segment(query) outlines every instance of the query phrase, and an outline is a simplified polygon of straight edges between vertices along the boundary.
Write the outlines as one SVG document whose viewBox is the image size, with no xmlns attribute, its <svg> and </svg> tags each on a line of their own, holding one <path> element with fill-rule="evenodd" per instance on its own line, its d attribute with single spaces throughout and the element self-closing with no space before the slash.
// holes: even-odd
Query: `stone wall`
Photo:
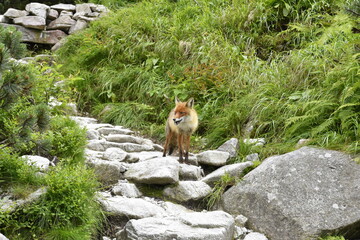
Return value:
<svg viewBox="0 0 360 240">
<path fill-rule="evenodd" d="M 43 4 L 34 2 L 26 5 L 25 10 L 21 10 L 10 8 L 2 15 L 0 15 L 0 25 L 5 27 L 14 26 L 15 28 L 23 33 L 23 37 L 22 41 L 26 42 L 42 44 L 56 45 L 59 41 L 67 36 L 87 27 L 90 22 L 95 20 L 108 12 L 108 9 L 104 6 L 91 3 L 77 4 L 76 5 L 70 4 L 58 4 L 50 6 Z"/>
</svg>

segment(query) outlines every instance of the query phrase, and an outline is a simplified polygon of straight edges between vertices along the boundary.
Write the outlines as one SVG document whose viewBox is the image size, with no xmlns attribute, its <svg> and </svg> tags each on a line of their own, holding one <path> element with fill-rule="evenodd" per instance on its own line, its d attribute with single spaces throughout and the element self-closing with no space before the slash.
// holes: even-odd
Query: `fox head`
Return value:
<svg viewBox="0 0 360 240">
<path fill-rule="evenodd" d="M 175 103 L 176 105 L 174 109 L 173 122 L 174 120 L 175 125 L 180 125 L 178 124 L 183 123 L 189 120 L 191 120 L 190 118 L 191 113 L 193 110 L 194 103 L 194 99 L 192 98 L 191 98 L 186 102 L 181 102 L 176 96 L 175 101 Z"/>
</svg>

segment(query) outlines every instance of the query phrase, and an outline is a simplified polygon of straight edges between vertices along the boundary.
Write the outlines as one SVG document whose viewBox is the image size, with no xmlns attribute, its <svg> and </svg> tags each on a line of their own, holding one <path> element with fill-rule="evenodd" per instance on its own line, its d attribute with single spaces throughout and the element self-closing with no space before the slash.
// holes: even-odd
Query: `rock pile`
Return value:
<svg viewBox="0 0 360 240">
<path fill-rule="evenodd" d="M 0 15 L 0 25 L 7 27 L 12 26 L 23 33 L 23 42 L 27 42 L 53 45 L 57 44 L 61 39 L 65 38 L 68 34 L 72 34 L 87 27 L 89 22 L 93 21 L 107 13 L 108 9 L 104 6 L 91 3 L 75 4 L 77 5 L 69 4 L 58 4 L 50 6 L 40 3 L 33 2 L 26 5 L 25 10 L 21 10 L 10 8 L 2 15 Z"/>
</svg>

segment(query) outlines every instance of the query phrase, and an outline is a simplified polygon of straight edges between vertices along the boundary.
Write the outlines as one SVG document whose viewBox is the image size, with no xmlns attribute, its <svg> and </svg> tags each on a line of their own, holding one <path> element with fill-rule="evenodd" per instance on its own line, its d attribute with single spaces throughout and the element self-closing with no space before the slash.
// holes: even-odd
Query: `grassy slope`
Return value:
<svg viewBox="0 0 360 240">
<path fill-rule="evenodd" d="M 359 71 L 359 17 L 346 12 L 347 8 L 357 11 L 358 1 L 332 0 L 297 1 L 293 0 L 231 1 L 155 0 L 136 3 L 116 10 L 101 20 L 93 23 L 89 29 L 79 34 L 73 35 L 59 53 L 64 73 L 82 76 L 72 85 L 82 107 L 106 121 L 140 129 L 161 140 L 164 136 L 163 124 L 177 94 L 182 100 L 194 96 L 200 117 L 198 136 L 204 137 L 207 147 L 216 147 L 230 137 L 265 137 L 269 143 L 265 148 L 242 147 L 239 157 L 255 151 L 261 151 L 262 156 L 289 151 L 300 138 L 311 138 L 314 145 L 358 153 L 359 137 L 360 88 Z M 254 124 L 254 131 L 250 133 L 244 131 L 246 124 Z M 197 148 L 203 147 L 203 142 L 196 137 Z"/>
</svg>

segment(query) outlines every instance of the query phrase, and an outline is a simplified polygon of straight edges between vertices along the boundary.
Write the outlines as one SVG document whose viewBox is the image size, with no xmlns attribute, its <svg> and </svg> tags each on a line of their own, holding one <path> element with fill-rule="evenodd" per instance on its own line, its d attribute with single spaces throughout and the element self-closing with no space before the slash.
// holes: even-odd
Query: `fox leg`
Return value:
<svg viewBox="0 0 360 240">
<path fill-rule="evenodd" d="M 183 134 L 178 134 L 178 140 L 179 156 L 179 161 L 180 163 L 183 162 L 183 141 L 184 137 Z"/>
<path fill-rule="evenodd" d="M 189 149 L 190 145 L 190 137 L 191 137 L 190 135 L 186 135 L 184 140 L 185 150 L 185 162 L 188 162 Z"/>
<path fill-rule="evenodd" d="M 163 157 L 167 156 L 166 155 L 166 153 L 170 143 L 171 143 L 171 141 L 173 133 L 172 133 L 170 130 L 167 134 L 165 143 L 163 153 Z M 173 148 L 172 150 L 170 145 L 170 150 L 172 153 Z M 171 154 L 169 151 L 169 155 Z"/>
</svg>

